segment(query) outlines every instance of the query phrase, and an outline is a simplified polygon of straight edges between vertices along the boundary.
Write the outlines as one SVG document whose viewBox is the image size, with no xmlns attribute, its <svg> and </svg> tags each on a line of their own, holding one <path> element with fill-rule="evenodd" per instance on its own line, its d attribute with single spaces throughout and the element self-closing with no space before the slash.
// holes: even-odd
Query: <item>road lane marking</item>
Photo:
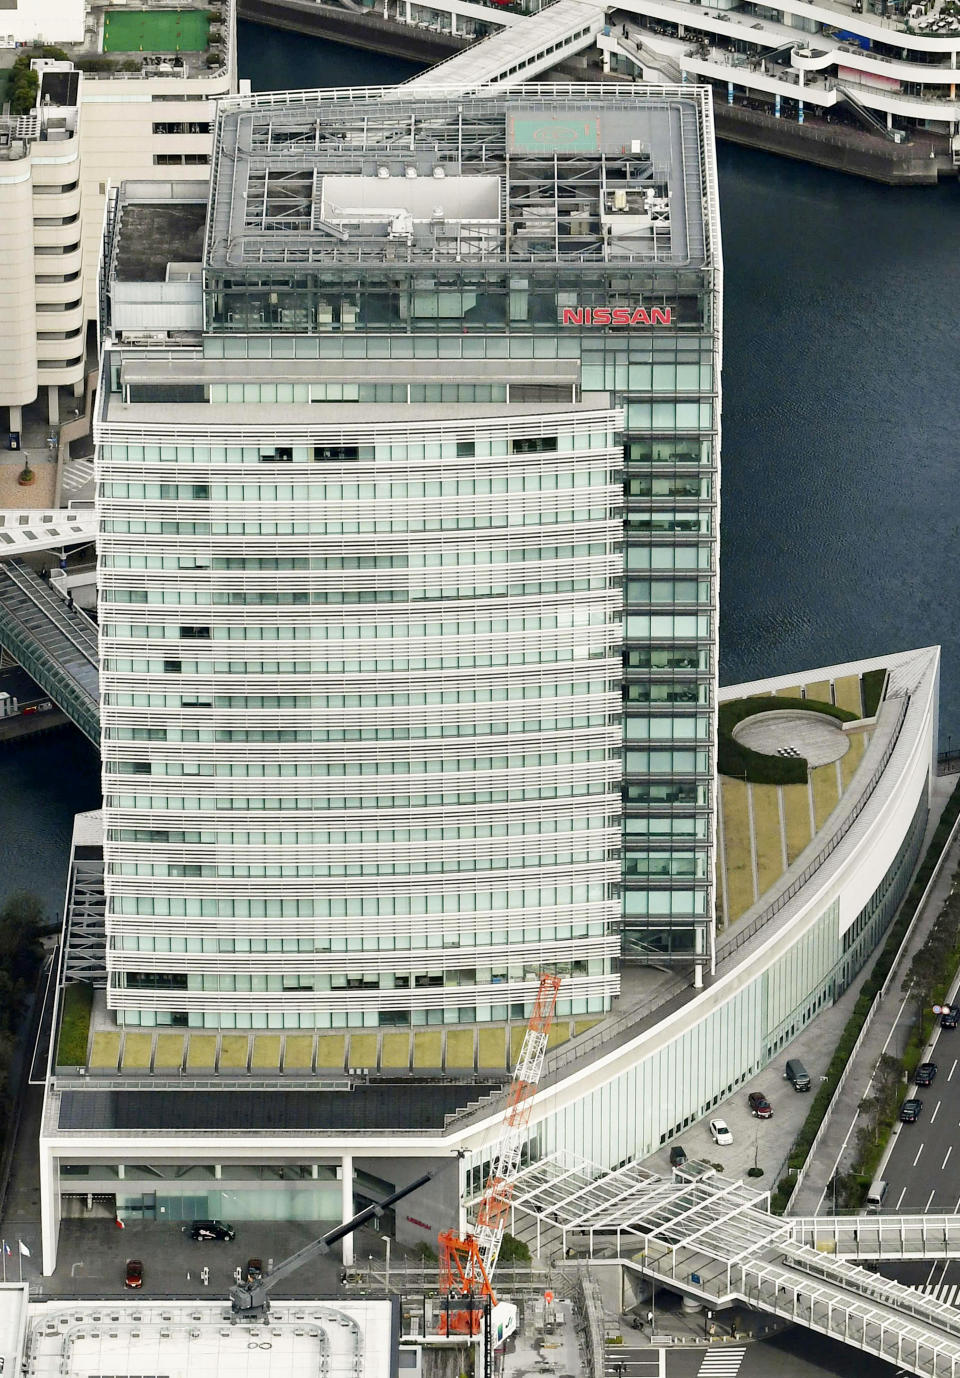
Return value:
<svg viewBox="0 0 960 1378">
<path fill-rule="evenodd" d="M 913 1166 L 915 1167 L 923 1150 L 924 1145 L 922 1142 L 913 1161 Z"/>
<path fill-rule="evenodd" d="M 938 1112 L 942 1103 L 939 1099 L 931 1117 L 931 1124 L 935 1120 Z"/>
<path fill-rule="evenodd" d="M 941 1171 L 945 1168 L 948 1160 L 952 1152 L 952 1144 L 947 1150 L 946 1154 L 944 1158 L 941 1167 Z"/>
<path fill-rule="evenodd" d="M 947 1078 L 948 1083 L 951 1079 L 958 1064 L 958 1060 L 954 1060 L 953 1064 Z"/>
<path fill-rule="evenodd" d="M 901 1191 L 900 1195 L 896 1203 L 895 1210 L 899 1210 L 901 1204 L 905 1195 L 906 1187 L 904 1187 Z"/>
<path fill-rule="evenodd" d="M 926 1286 L 929 1287 L 931 1285 L 933 1276 L 937 1266 L 937 1262 L 934 1262 L 931 1266 L 931 1268 L 927 1278 Z"/>
<path fill-rule="evenodd" d="M 928 1212 L 934 1196 L 936 1190 L 932 1190 L 929 1197 L 927 1202 L 924 1208 L 924 1213 Z"/>
</svg>

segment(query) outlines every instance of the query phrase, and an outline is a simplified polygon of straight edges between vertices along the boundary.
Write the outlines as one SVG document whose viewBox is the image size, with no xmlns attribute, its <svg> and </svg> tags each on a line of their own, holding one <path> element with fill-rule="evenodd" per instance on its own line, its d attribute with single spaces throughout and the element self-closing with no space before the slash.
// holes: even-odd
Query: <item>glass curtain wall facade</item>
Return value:
<svg viewBox="0 0 960 1378">
<path fill-rule="evenodd" d="M 566 171 L 527 145 L 557 112 L 559 97 L 542 94 L 530 133 L 529 93 L 448 102 L 290 97 L 290 104 L 234 102 L 221 115 L 206 244 L 203 349 L 162 360 L 118 346 L 106 353 L 98 437 L 109 1002 L 123 1022 L 263 1028 L 468 1022 L 524 1017 L 543 967 L 562 974 L 561 1013 L 603 1013 L 618 990 L 617 956 L 709 964 L 712 950 L 712 732 L 716 647 L 719 285 L 708 100 L 683 93 L 697 156 L 660 179 L 685 188 L 685 241 L 651 238 L 652 254 L 579 251 L 567 265 L 555 210 L 548 236 L 541 211 L 507 267 L 511 195 L 551 183 L 555 201 L 582 194 L 583 238 L 602 217 L 606 182 L 624 161 L 622 120 L 641 117 L 643 100 L 584 88 L 599 144 Z M 470 206 L 455 228 L 463 262 L 439 261 L 441 193 Z M 610 302 L 629 306 L 630 325 L 605 320 Z M 443 140 L 455 138 L 458 158 L 442 164 Z M 389 161 L 402 129 L 403 163 Z M 263 227 L 272 204 L 281 230 Z"/>
</svg>

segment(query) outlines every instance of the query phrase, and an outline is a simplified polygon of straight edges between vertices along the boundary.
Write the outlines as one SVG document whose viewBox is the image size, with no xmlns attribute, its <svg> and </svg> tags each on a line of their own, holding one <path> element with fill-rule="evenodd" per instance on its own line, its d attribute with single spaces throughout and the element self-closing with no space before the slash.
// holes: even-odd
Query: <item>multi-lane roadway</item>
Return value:
<svg viewBox="0 0 960 1378">
<path fill-rule="evenodd" d="M 960 1214 L 960 1030 L 939 1029 L 931 1058 L 939 1067 L 932 1086 L 922 1088 L 904 1087 L 904 1098 L 917 1096 L 924 1104 L 916 1123 L 898 1125 L 894 1132 L 894 1145 L 881 1174 L 889 1185 L 883 1210 Z"/>
</svg>

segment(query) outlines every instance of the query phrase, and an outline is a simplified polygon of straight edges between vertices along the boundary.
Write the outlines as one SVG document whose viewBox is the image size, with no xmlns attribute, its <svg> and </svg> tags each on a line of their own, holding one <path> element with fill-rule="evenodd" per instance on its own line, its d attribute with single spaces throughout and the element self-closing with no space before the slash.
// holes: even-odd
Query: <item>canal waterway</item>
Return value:
<svg viewBox="0 0 960 1378">
<path fill-rule="evenodd" d="M 943 645 L 941 736 L 960 744 L 960 607 L 955 569 L 960 548 L 960 355 L 955 305 L 960 301 L 960 187 L 954 182 L 935 189 L 891 189 L 723 144 L 719 152 L 725 264 L 725 330 L 721 627 L 721 680 L 728 683 L 936 642 Z M 40 892 L 51 916 L 61 910 L 72 814 L 98 804 L 98 762 L 79 734 L 64 732 L 0 754 L 0 897 L 23 885 Z M 256 90 L 394 83 L 416 72 L 415 64 L 241 21 L 239 28 L 239 69 Z"/>
</svg>

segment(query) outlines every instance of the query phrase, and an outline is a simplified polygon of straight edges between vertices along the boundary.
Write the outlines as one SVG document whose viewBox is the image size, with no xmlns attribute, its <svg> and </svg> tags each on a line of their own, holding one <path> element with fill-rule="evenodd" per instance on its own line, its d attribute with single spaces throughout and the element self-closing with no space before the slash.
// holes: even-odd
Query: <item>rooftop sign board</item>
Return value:
<svg viewBox="0 0 960 1378">
<path fill-rule="evenodd" d="M 599 306 L 594 308 L 586 307 L 563 307 L 561 313 L 561 324 L 565 326 L 571 325 L 594 326 L 668 326 L 672 324 L 672 307 L 619 307 Z"/>
</svg>

